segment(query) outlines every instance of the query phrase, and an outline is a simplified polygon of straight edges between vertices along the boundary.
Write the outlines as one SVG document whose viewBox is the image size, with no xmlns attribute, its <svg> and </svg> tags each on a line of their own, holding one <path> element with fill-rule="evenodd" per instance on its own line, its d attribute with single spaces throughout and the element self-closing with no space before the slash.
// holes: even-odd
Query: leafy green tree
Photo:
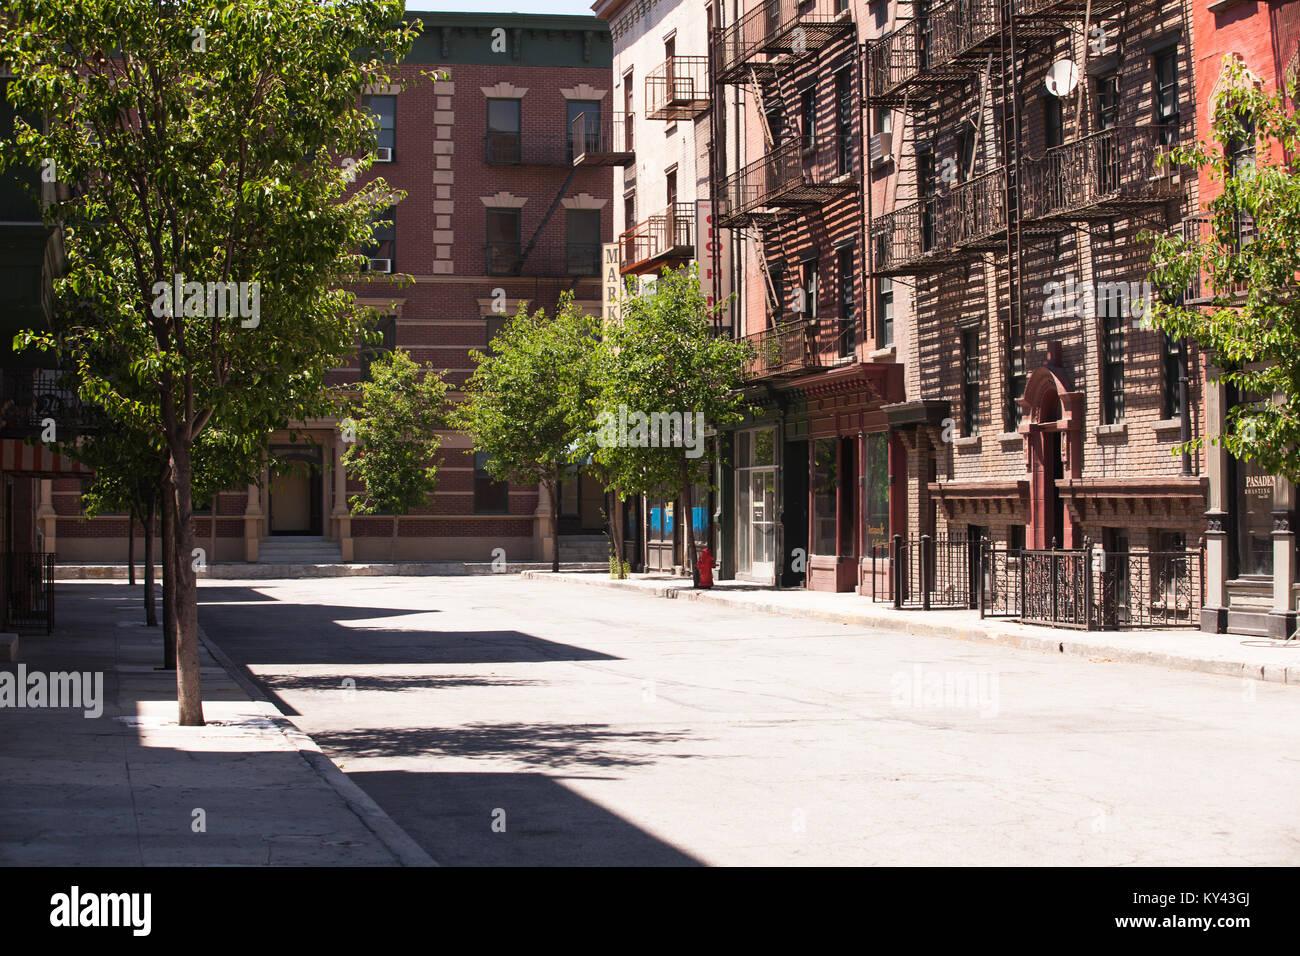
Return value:
<svg viewBox="0 0 1300 956">
<path fill-rule="evenodd" d="M 677 499 L 686 530 L 690 565 L 696 567 L 695 539 L 691 527 L 693 484 L 709 485 L 712 457 L 705 442 L 705 428 L 722 430 L 742 420 L 745 403 L 739 389 L 753 352 L 748 345 L 714 333 L 714 317 L 727 303 L 710 308 L 694 266 L 665 271 L 653 284 L 629 285 L 629 295 L 624 299 L 620 321 L 606 327 L 595 366 L 597 390 L 592 406 L 596 427 L 585 440 L 609 485 L 624 497 L 636 494 L 659 495 Z"/>
<path fill-rule="evenodd" d="M 250 0 L 215 6 L 205 0 L 12 0 L 0 25 L 0 57 L 15 75 L 8 96 L 17 111 L 47 117 L 43 130 L 18 120 L 10 161 L 52 170 L 71 195 L 47 209 L 61 229 L 67 271 L 56 287 L 98 304 L 93 318 L 58 342 L 80 378 L 82 395 L 104 406 L 111 417 L 160 428 L 169 458 L 164 514 L 172 514 L 178 641 L 178 719 L 183 726 L 203 724 L 197 632 L 196 578 L 191 562 L 196 440 L 213 424 L 251 443 L 268 421 L 298 419 L 320 400 L 326 373 L 350 353 L 369 312 L 344 285 L 357 274 L 378 213 L 400 199 L 380 178 L 353 189 L 356 171 L 369 168 L 375 125 L 360 100 L 367 88 L 390 82 L 393 65 L 408 53 L 419 25 L 402 23 L 403 3 L 368 0 L 326 5 L 312 0 Z M 129 389 L 106 373 L 97 358 L 107 342 L 131 356 Z M 52 337 L 41 330 L 26 338 L 54 348 Z M 207 283 L 237 283 L 237 306 L 224 289 Z"/>
<path fill-rule="evenodd" d="M 1267 94 L 1238 59 L 1226 57 L 1211 121 L 1211 139 L 1172 151 L 1172 161 L 1209 172 L 1210 181 L 1222 183 L 1222 193 L 1205 204 L 1210 224 L 1205 237 L 1152 234 L 1153 282 L 1163 293 L 1152 309 L 1152 323 L 1174 337 L 1188 337 L 1205 348 L 1218 370 L 1216 380 L 1235 386 L 1239 394 L 1261 397 L 1260 401 L 1245 401 L 1228 410 L 1226 434 L 1213 438 L 1238 459 L 1256 461 L 1272 473 L 1300 482 L 1300 170 L 1295 161 L 1300 152 L 1300 122 L 1281 93 Z M 1182 293 L 1199 279 L 1209 305 L 1184 305 Z M 1192 440 L 1190 447 L 1203 447 L 1204 436 Z M 1289 93 L 1293 103 L 1297 94 L 1294 82 Z"/>
<path fill-rule="evenodd" d="M 472 436 L 475 449 L 488 455 L 487 471 L 495 478 L 522 484 L 540 484 L 550 496 L 552 508 L 552 570 L 558 572 L 560 560 L 558 526 L 559 486 L 564 470 L 581 458 L 578 443 L 590 426 L 583 417 L 590 414 L 590 402 L 595 393 L 590 369 L 597 336 L 597 322 L 577 305 L 570 292 L 565 294 L 550 317 L 542 307 L 530 314 L 523 304 L 492 342 L 488 353 L 470 352 L 477 367 L 465 385 L 466 400 L 453 411 L 451 422 Z"/>
<path fill-rule="evenodd" d="M 395 560 L 398 516 L 426 503 L 437 485 L 438 463 L 434 460 L 442 442 L 437 430 L 445 416 L 447 386 L 441 375 L 427 365 L 417 365 L 405 350 L 395 350 L 379 357 L 370 365 L 371 381 L 361 384 L 361 399 L 341 425 L 345 439 L 356 439 L 349 443 L 342 460 L 346 472 L 363 483 L 364 492 L 349 499 L 353 514 L 393 514 L 390 556 Z"/>
</svg>

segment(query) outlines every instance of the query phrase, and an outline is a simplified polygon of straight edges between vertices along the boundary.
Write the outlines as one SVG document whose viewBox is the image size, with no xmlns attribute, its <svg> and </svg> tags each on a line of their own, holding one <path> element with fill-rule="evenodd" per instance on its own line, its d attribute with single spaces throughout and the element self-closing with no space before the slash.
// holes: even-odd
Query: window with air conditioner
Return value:
<svg viewBox="0 0 1300 956">
<path fill-rule="evenodd" d="M 376 140 L 375 158 L 376 162 L 392 162 L 395 154 L 395 129 L 396 97 L 389 95 L 364 96 L 363 104 L 371 116 L 376 126 L 375 135 Z"/>
</svg>

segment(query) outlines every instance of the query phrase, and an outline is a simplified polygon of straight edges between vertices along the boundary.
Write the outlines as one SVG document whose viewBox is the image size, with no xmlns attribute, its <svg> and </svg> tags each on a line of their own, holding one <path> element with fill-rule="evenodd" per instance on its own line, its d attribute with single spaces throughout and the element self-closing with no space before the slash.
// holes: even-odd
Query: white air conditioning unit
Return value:
<svg viewBox="0 0 1300 956">
<path fill-rule="evenodd" d="M 391 259 L 372 259 L 368 259 L 368 271 L 382 273 L 392 273 L 392 263 Z"/>
<path fill-rule="evenodd" d="M 875 167 L 892 160 L 892 131 L 885 131 L 872 134 L 869 143 L 869 157 L 871 165 Z"/>
<path fill-rule="evenodd" d="M 387 147 L 377 147 L 375 151 L 375 162 L 388 163 L 393 162 L 393 148 Z"/>
</svg>

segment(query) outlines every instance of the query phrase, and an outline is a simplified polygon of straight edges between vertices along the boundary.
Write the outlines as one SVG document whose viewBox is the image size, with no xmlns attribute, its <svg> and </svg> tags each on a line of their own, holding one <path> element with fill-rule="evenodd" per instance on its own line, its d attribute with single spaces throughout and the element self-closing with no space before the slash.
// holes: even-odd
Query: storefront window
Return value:
<svg viewBox="0 0 1300 956">
<path fill-rule="evenodd" d="M 1234 461 L 1236 476 L 1236 563 L 1239 576 L 1256 575 L 1272 576 L 1273 572 L 1272 521 L 1271 513 L 1273 506 L 1275 477 L 1267 473 L 1252 461 Z"/>
<path fill-rule="evenodd" d="M 888 462 L 888 437 L 885 432 L 865 435 L 865 495 L 863 511 L 864 521 L 864 540 L 867 555 L 876 547 L 887 548 L 889 535 L 889 485 Z"/>
<path fill-rule="evenodd" d="M 813 534 L 812 553 L 824 555 L 833 555 L 837 553 L 837 491 L 839 484 L 839 472 L 837 452 L 838 438 L 817 439 L 813 444 Z"/>
<path fill-rule="evenodd" d="M 737 522 L 737 573 L 764 577 L 774 574 L 775 566 L 776 479 L 775 464 L 775 429 L 769 428 L 738 433 L 736 442 Z"/>
</svg>

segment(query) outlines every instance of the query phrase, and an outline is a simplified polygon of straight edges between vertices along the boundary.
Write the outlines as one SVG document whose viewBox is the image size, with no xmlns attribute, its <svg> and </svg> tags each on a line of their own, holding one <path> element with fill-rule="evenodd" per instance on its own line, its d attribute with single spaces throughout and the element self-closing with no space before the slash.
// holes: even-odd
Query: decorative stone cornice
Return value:
<svg viewBox="0 0 1300 956">
<path fill-rule="evenodd" d="M 608 199 L 595 197 L 585 192 L 583 192 L 571 197 L 567 197 L 562 200 L 562 205 L 564 209 L 585 210 L 600 210 L 608 203 Z"/>
<path fill-rule="evenodd" d="M 497 208 L 521 208 L 529 200 L 525 197 L 518 197 L 507 191 L 501 191 L 493 195 L 479 197 L 486 207 Z"/>
<path fill-rule="evenodd" d="M 488 98 L 511 99 L 509 98 L 521 99 L 527 94 L 528 88 L 517 87 L 505 80 L 490 87 L 481 87 L 482 94 Z"/>
<path fill-rule="evenodd" d="M 608 91 L 596 88 L 586 83 L 582 83 L 572 88 L 562 88 L 560 92 L 566 100 L 574 99 L 588 101 L 602 101 Z"/>
</svg>

